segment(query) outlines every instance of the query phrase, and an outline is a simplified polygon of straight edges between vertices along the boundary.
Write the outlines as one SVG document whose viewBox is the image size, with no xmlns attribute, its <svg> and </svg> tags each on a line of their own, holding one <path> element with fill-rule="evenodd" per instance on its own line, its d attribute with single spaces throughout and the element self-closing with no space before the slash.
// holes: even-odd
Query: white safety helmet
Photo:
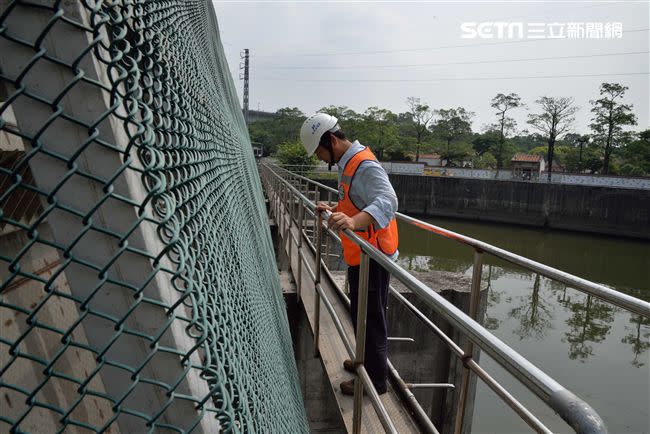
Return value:
<svg viewBox="0 0 650 434">
<path fill-rule="evenodd" d="M 316 113 L 305 120 L 301 128 L 300 135 L 301 141 L 308 155 L 309 156 L 313 155 L 319 144 L 321 136 L 326 132 L 334 132 L 339 130 L 338 121 L 336 117 L 323 113 Z"/>
</svg>

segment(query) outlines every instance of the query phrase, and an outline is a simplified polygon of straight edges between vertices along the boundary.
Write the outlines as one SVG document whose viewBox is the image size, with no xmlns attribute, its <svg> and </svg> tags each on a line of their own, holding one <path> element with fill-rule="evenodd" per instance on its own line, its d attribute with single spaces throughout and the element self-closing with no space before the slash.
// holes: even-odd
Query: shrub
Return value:
<svg viewBox="0 0 650 434">
<path fill-rule="evenodd" d="M 304 166 L 304 170 L 309 170 L 318 164 L 318 159 L 314 156 L 308 157 L 304 148 L 300 143 L 284 143 L 279 145 L 278 149 L 275 156 L 281 165 Z"/>
</svg>

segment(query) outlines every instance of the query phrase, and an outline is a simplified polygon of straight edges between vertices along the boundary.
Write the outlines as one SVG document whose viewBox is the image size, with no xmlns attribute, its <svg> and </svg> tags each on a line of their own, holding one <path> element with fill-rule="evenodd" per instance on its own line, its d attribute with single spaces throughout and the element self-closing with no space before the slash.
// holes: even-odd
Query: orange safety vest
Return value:
<svg viewBox="0 0 650 434">
<path fill-rule="evenodd" d="M 339 200 L 336 209 L 337 212 L 341 212 L 351 217 L 360 212 L 350 198 L 349 193 L 354 176 L 359 166 L 364 161 L 377 159 L 367 146 L 364 150 L 360 151 L 351 158 L 345 166 L 339 184 Z M 367 228 L 363 230 L 355 230 L 356 234 L 370 243 L 389 256 L 394 254 L 397 250 L 398 242 L 398 233 L 396 221 L 394 217 L 385 228 L 375 230 L 372 224 Z M 350 266 L 355 266 L 360 264 L 360 247 L 351 240 L 342 232 L 340 234 L 345 262 Z"/>
</svg>

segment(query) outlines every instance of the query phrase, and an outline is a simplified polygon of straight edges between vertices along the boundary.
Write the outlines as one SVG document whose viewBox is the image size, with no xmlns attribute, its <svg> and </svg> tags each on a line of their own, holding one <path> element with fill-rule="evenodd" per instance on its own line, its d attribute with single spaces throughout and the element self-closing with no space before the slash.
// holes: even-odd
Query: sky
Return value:
<svg viewBox="0 0 650 434">
<path fill-rule="evenodd" d="M 214 1 L 223 46 L 241 102 L 243 83 L 240 79 L 240 51 L 250 49 L 250 110 L 274 111 L 284 107 L 297 107 L 307 115 L 329 105 L 346 106 L 360 113 L 373 105 L 396 112 L 407 112 L 406 98 L 413 96 L 434 109 L 462 107 L 474 113 L 473 130 L 480 131 L 496 120 L 491 101 L 497 93 L 517 93 L 526 106 L 512 111 L 518 130 L 535 131 L 526 122 L 528 114 L 540 111 L 536 100 L 543 96 L 573 98 L 578 109 L 572 131 L 587 134 L 591 117 L 589 101 L 599 97 L 599 87 L 602 82 L 615 82 L 629 87 L 623 102 L 632 105 L 638 124 L 633 130 L 650 128 L 649 1 L 611 2 L 492 1 L 454 2 L 390 2 L 278 1 L 260 2 Z M 587 34 L 587 28 L 597 30 Z"/>
</svg>

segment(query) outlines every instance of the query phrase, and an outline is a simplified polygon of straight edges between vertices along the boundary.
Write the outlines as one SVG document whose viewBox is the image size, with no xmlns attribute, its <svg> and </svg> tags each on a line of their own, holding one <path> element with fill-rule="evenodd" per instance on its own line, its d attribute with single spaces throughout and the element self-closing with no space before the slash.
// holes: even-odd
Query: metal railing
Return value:
<svg viewBox="0 0 650 434">
<path fill-rule="evenodd" d="M 650 303 L 615 290 L 554 268 L 489 244 L 420 220 L 398 212 L 395 218 L 446 238 L 454 240 L 469 246 L 479 253 L 487 253 L 553 280 L 563 283 L 587 294 L 591 295 L 629 311 L 650 318 Z M 278 166 L 274 167 L 293 177 L 330 193 L 337 194 L 336 189 L 302 176 L 294 174 L 288 170 Z"/>
<path fill-rule="evenodd" d="M 362 308 L 367 292 L 368 258 L 372 258 L 464 335 L 468 338 L 469 343 L 462 349 L 402 295 L 391 286 L 391 294 L 412 312 L 446 344 L 455 355 L 463 361 L 464 369 L 454 431 L 461 433 L 470 380 L 470 372 L 474 373 L 526 422 L 534 431 L 549 433 L 549 429 L 480 366 L 472 357 L 474 344 L 484 351 L 558 414 L 578 433 L 605 433 L 606 428 L 601 418 L 591 407 L 492 334 L 475 321 L 479 298 L 483 255 L 487 253 L 565 284 L 638 314 L 650 317 L 650 304 L 638 299 L 471 238 L 398 213 L 397 218 L 431 232 L 467 245 L 474 249 L 474 259 L 469 316 L 400 267 L 352 231 L 346 230 L 346 235 L 362 248 L 361 255 L 357 341 L 363 343 L 365 339 L 359 340 L 365 332 L 365 312 Z M 321 298 L 329 312 L 348 352 L 355 362 L 361 382 L 356 382 L 353 426 L 356 433 L 359 426 L 361 391 L 364 386 L 368 388 L 371 400 L 386 431 L 396 432 L 363 366 L 363 352 L 360 344 L 354 351 L 332 306 L 323 291 L 320 281 L 321 266 L 329 275 L 326 265 L 321 259 L 322 221 L 330 217 L 314 211 L 320 191 L 326 191 L 329 202 L 336 190 L 277 166 L 261 164 L 261 173 L 268 195 L 280 198 L 274 202 L 276 216 L 280 215 L 282 207 L 292 204 L 287 210 L 290 225 L 293 220 L 293 202 L 298 201 L 298 238 L 294 237 L 289 227 L 285 232 L 291 236 L 291 242 L 299 248 L 298 274 L 305 258 L 302 251 L 303 226 L 305 211 L 313 216 L 316 260 L 316 271 L 307 268 L 316 288 L 315 307 L 318 314 Z M 438 432 L 395 369 L 389 361 L 389 369 L 392 379 L 413 411 L 420 426 L 427 432 Z M 314 203 L 292 184 L 305 184 L 309 192 L 313 186 Z M 317 353 L 319 317 L 316 318 L 315 347 Z M 327 228 L 327 232 L 333 239 L 340 240 L 336 233 Z M 298 282 L 298 297 L 301 290 Z"/>
</svg>

